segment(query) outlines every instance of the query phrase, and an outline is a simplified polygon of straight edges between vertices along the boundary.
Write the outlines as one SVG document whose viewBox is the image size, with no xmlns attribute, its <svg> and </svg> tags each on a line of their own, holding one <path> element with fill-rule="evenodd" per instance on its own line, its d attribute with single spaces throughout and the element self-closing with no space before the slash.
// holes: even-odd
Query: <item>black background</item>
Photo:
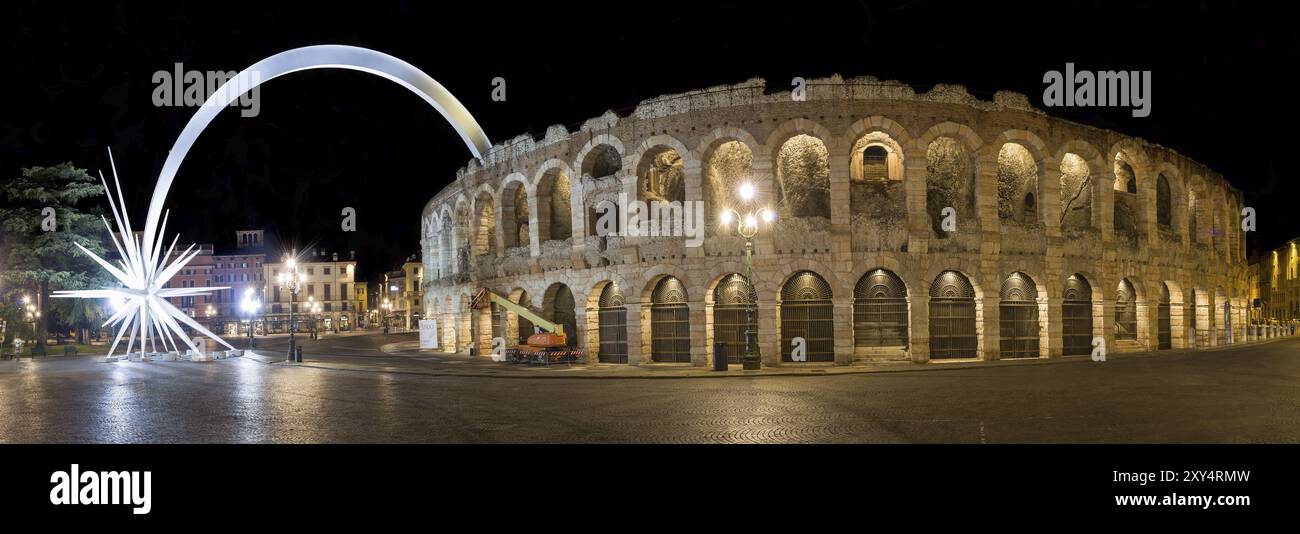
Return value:
<svg viewBox="0 0 1300 534">
<path fill-rule="evenodd" d="M 1069 531 L 1098 522 L 1122 531 L 1140 522 L 1155 521 L 1166 528 L 1187 523 L 1203 528 L 1220 521 L 1237 531 L 1267 524 L 1264 518 L 1292 521 L 1297 474 L 1293 446 L 1079 446 L 949 445 L 873 446 L 676 446 L 642 447 L 556 446 L 271 446 L 267 445 L 4 446 L 9 459 L 0 489 L 0 513 L 8 524 L 44 519 L 36 525 L 64 525 L 75 522 L 99 525 L 262 531 L 271 528 L 339 528 L 387 531 L 569 531 L 581 526 L 610 530 L 705 532 L 707 524 L 731 533 L 742 527 L 799 532 L 895 530 L 929 532 L 940 524 L 959 524 L 974 532 L 1020 525 L 1039 531 L 1058 529 Z M 82 471 L 150 470 L 152 479 L 152 512 L 134 517 L 129 506 L 51 505 L 49 477 L 76 462 Z M 1250 470 L 1247 482 L 1115 483 L 1114 472 L 1149 472 L 1163 470 Z M 1250 507 L 1118 507 L 1114 495 L 1172 495 L 1250 496 Z"/>
<path fill-rule="evenodd" d="M 181 61 L 187 70 L 239 70 L 273 53 L 310 44 L 334 43 L 367 46 L 407 60 L 440 81 L 471 109 L 494 142 L 528 132 L 539 136 L 550 123 L 574 126 L 611 108 L 626 113 L 642 99 L 760 76 L 782 85 L 795 76 L 866 75 L 899 80 L 926 91 L 937 82 L 963 84 L 982 99 L 1007 88 L 1041 103 L 1043 73 L 1073 61 L 1081 70 L 1153 70 L 1153 115 L 1135 119 L 1123 108 L 1051 109 L 1048 113 L 1167 145 L 1227 176 L 1259 213 L 1259 232 L 1248 237 L 1248 247 L 1273 247 L 1300 233 L 1290 205 L 1298 189 L 1287 164 L 1295 151 L 1291 74 L 1298 56 L 1294 15 L 1276 2 L 962 2 L 898 1 L 862 2 L 515 3 L 497 2 L 211 3 L 4 3 L 0 34 L 9 42 L 0 49 L 0 177 L 16 175 L 22 167 L 68 161 L 93 170 L 107 168 L 106 147 L 113 147 L 133 211 L 142 213 L 167 151 L 193 109 L 153 107 L 151 74 Z M 265 227 L 288 245 L 317 244 L 358 253 L 362 275 L 374 276 L 418 250 L 419 210 L 471 157 L 446 122 L 414 95 L 379 78 L 346 71 L 308 71 L 262 85 L 260 116 L 246 119 L 231 109 L 215 120 L 189 154 L 168 200 L 183 239 L 229 245 L 238 227 Z M 338 232 L 343 206 L 358 209 L 358 233 Z M 507 79 L 507 102 L 490 101 L 491 81 L 496 75 Z"/>
</svg>

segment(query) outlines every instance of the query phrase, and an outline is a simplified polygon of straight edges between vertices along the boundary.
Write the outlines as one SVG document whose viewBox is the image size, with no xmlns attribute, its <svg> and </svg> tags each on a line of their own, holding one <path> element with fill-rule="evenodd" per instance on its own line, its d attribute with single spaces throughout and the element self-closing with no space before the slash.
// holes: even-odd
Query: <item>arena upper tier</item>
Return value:
<svg viewBox="0 0 1300 534">
<path fill-rule="evenodd" d="M 1047 116 L 1018 94 L 999 91 L 991 101 L 976 99 L 959 86 L 938 86 L 922 94 L 898 82 L 834 78 L 809 81 L 806 100 L 796 101 L 787 87 L 758 80 L 647 100 L 625 118 L 609 111 L 573 132 L 553 125 L 541 140 L 524 135 L 493 147 L 482 162 L 472 161 L 423 210 L 424 316 L 438 319 L 440 340 L 463 351 L 476 336 L 480 355 L 490 354 L 493 336 L 513 345 L 533 331 L 525 318 L 468 307 L 475 287 L 487 287 L 561 324 L 594 359 L 614 363 L 676 362 L 706 365 L 717 341 L 736 359 L 746 327 L 746 308 L 755 302 L 759 343 L 765 365 L 803 365 L 790 356 L 793 338 L 805 338 L 808 361 L 847 364 L 863 359 L 902 359 L 1051 357 L 1092 352 L 1094 337 L 1104 337 L 1109 352 L 1208 346 L 1244 339 L 1247 272 L 1240 218 L 1243 197 L 1217 173 L 1175 151 L 1132 137 Z M 618 200 L 620 192 L 637 199 L 704 202 L 705 238 L 699 247 L 682 237 L 609 236 L 597 231 L 597 203 Z M 776 209 L 776 221 L 762 224 L 754 242 L 753 287 L 745 281 L 744 239 L 718 217 L 724 208 L 741 205 L 736 188 L 748 180 L 757 188 L 757 204 Z"/>
</svg>

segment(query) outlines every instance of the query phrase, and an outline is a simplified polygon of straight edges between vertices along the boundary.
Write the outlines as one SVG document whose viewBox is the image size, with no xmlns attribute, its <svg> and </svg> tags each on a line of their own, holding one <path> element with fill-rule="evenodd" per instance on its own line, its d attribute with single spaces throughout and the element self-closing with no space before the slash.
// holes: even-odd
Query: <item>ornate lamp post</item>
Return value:
<svg viewBox="0 0 1300 534">
<path fill-rule="evenodd" d="M 25 294 L 22 299 L 23 303 L 23 310 L 24 322 L 28 323 L 33 337 L 37 337 L 36 325 L 40 318 L 41 314 L 39 308 L 32 304 L 31 297 Z"/>
<path fill-rule="evenodd" d="M 754 207 L 755 189 L 751 182 L 741 183 L 738 189 L 738 196 L 741 201 L 741 209 L 745 210 L 744 214 L 734 209 L 728 208 L 721 213 L 721 221 L 723 225 L 728 225 L 735 221 L 737 233 L 746 240 L 745 256 L 747 273 L 746 280 L 753 289 L 753 240 L 759 229 L 760 221 L 771 224 L 775 219 L 776 213 L 767 207 Z M 761 368 L 761 359 L 757 344 L 757 334 L 754 329 L 756 301 L 746 309 L 746 343 L 745 352 L 742 358 L 743 370 L 757 370 Z"/>
<path fill-rule="evenodd" d="M 248 348 L 255 348 L 255 340 L 253 335 L 255 318 L 261 306 L 260 300 L 254 300 L 254 291 L 251 287 L 246 289 L 241 304 L 241 309 L 248 321 Z"/>
<path fill-rule="evenodd" d="M 389 319 L 389 315 L 392 309 L 392 305 L 389 299 L 386 297 L 381 305 L 381 320 L 385 335 L 388 333 Z"/>
<path fill-rule="evenodd" d="M 289 330 L 290 336 L 287 362 L 296 362 L 295 318 L 294 309 L 295 298 L 305 280 L 305 276 L 299 271 L 295 258 L 286 256 L 285 266 L 287 270 L 278 274 L 277 280 L 281 288 L 288 291 L 290 296 L 289 317 Z"/>
<path fill-rule="evenodd" d="M 392 301 L 390 305 L 390 310 L 396 308 L 397 301 L 398 297 L 397 293 L 399 289 L 397 285 L 393 284 L 389 286 L 389 290 L 392 295 Z M 396 319 L 395 315 L 393 319 Z"/>
</svg>

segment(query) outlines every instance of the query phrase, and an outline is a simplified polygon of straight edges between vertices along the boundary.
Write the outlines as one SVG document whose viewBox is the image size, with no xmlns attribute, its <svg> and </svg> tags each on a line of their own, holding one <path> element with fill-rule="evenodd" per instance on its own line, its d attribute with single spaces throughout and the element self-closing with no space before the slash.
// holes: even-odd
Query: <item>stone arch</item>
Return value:
<svg viewBox="0 0 1300 534">
<path fill-rule="evenodd" d="M 845 138 L 853 142 L 850 154 L 850 177 L 852 181 L 860 181 L 868 178 L 864 164 L 864 151 L 870 146 L 878 146 L 886 150 L 883 173 L 879 173 L 882 179 L 897 181 L 903 180 L 903 169 L 906 157 L 904 147 L 911 145 L 911 138 L 906 129 L 893 120 L 877 115 L 855 121 L 848 129 Z"/>
<path fill-rule="evenodd" d="M 1060 173 L 1060 225 L 1063 231 L 1097 228 L 1101 189 L 1097 184 L 1105 175 L 1104 159 L 1095 147 L 1085 141 L 1075 139 L 1067 142 L 1057 151 L 1054 158 L 1057 162 Z"/>
<path fill-rule="evenodd" d="M 909 343 L 909 293 L 905 280 L 892 270 L 877 267 L 869 270 L 859 278 L 854 288 L 853 335 L 855 356 L 862 356 L 883 348 L 896 348 L 905 349 Z"/>
<path fill-rule="evenodd" d="M 1128 277 L 1124 277 L 1119 280 L 1116 288 L 1115 309 L 1115 339 L 1120 340 L 1140 341 L 1141 325 L 1139 319 L 1139 311 L 1142 300 L 1140 292 L 1140 284 Z"/>
<path fill-rule="evenodd" d="M 969 276 L 959 271 L 945 270 L 933 278 L 929 290 L 929 330 L 930 358 L 935 359 L 974 358 L 979 356 L 979 347 L 982 340 L 979 330 L 979 318 L 975 287 Z"/>
<path fill-rule="evenodd" d="M 577 298 L 569 284 L 557 281 L 550 284 L 543 295 L 542 306 L 542 316 L 551 321 L 563 326 L 566 336 L 566 344 L 571 347 L 577 346 L 580 338 L 580 332 L 577 327 L 576 310 Z"/>
<path fill-rule="evenodd" d="M 833 362 L 835 358 L 834 307 L 833 301 L 834 295 L 831 283 L 814 270 L 799 270 L 787 276 L 778 294 L 777 311 L 780 335 L 781 357 L 782 362 Z M 803 340 L 802 346 L 797 342 Z"/>
<path fill-rule="evenodd" d="M 809 119 L 797 118 L 786 122 L 776 128 L 766 142 L 774 173 L 774 202 L 781 219 L 817 217 L 825 218 L 828 224 L 831 214 L 830 187 L 830 144 L 834 139 L 826 128 Z"/>
<path fill-rule="evenodd" d="M 587 342 L 588 350 L 596 354 L 596 360 L 602 363 L 629 364 L 629 349 L 630 341 L 628 337 L 629 313 L 627 307 L 627 299 L 625 291 L 632 288 L 611 278 L 602 278 L 588 291 L 587 306 L 588 338 Z"/>
<path fill-rule="evenodd" d="M 999 221 L 1015 221 L 1027 227 L 1041 226 L 1044 222 L 1042 205 L 1046 188 L 1045 177 L 1050 169 L 1045 155 L 1047 151 L 1043 142 L 1036 134 L 1023 130 L 1004 131 L 988 145 L 981 157 L 985 163 L 983 167 L 986 171 L 995 173 L 997 188 L 997 209 Z"/>
<path fill-rule="evenodd" d="M 1083 273 L 1077 272 L 1068 276 L 1063 284 L 1062 299 L 1062 355 L 1091 355 L 1093 338 L 1098 334 L 1094 318 L 1103 308 L 1103 292 L 1097 289 L 1089 277 Z"/>
<path fill-rule="evenodd" d="M 717 235 L 718 215 L 722 209 L 736 204 L 735 191 L 744 180 L 752 180 L 760 198 L 771 198 L 774 185 L 765 179 L 754 175 L 754 158 L 762 153 L 758 149 L 759 145 L 748 131 L 733 127 L 717 128 L 702 140 L 697 151 L 700 155 L 701 169 L 701 187 L 702 199 L 705 203 L 706 235 Z"/>
<path fill-rule="evenodd" d="M 563 241 L 571 238 L 573 234 L 572 189 L 571 174 L 567 166 L 556 160 L 548 160 L 537 172 L 534 182 L 534 193 L 532 206 L 536 223 L 536 233 L 539 243 L 550 241 Z"/>
<path fill-rule="evenodd" d="M 980 227 L 977 205 L 977 182 L 980 168 L 979 155 L 984 143 L 976 133 L 967 126 L 945 121 L 931 128 L 917 140 L 918 154 L 924 154 L 926 167 L 925 175 L 926 209 L 934 236 L 941 239 L 949 237 L 949 233 L 943 230 L 943 210 L 951 206 L 956 212 L 958 227 Z"/>
<path fill-rule="evenodd" d="M 706 314 L 706 346 L 711 348 L 720 342 L 723 346 L 729 363 L 741 363 L 748 344 L 747 332 L 754 332 L 756 346 L 761 335 L 759 328 L 758 289 L 750 281 L 741 269 L 721 274 L 713 278 L 707 286 L 707 291 L 704 295 Z"/>
<path fill-rule="evenodd" d="M 496 227 L 497 220 L 496 207 L 496 200 L 490 186 L 485 184 L 476 191 L 473 202 L 474 218 L 473 223 L 474 233 L 471 245 L 471 251 L 474 256 L 496 256 L 500 250 L 498 246 Z"/>
<path fill-rule="evenodd" d="M 680 141 L 671 136 L 662 134 L 650 137 L 643 142 L 628 163 L 629 168 L 634 169 L 637 179 L 637 199 L 649 201 L 674 201 L 681 202 L 686 200 L 686 166 L 693 156 Z"/>
<path fill-rule="evenodd" d="M 502 231 L 502 245 L 505 250 L 517 247 L 529 247 L 531 242 L 530 217 L 531 213 L 529 198 L 534 194 L 530 192 L 529 181 L 526 176 L 518 172 L 513 172 L 503 179 L 498 189 L 497 196 L 500 202 L 500 224 Z"/>
<path fill-rule="evenodd" d="M 877 116 L 856 122 L 850 129 L 847 138 L 852 144 L 849 155 L 849 194 L 850 220 L 855 250 L 899 250 L 905 246 L 909 238 L 905 171 L 906 159 L 904 147 L 912 143 L 902 127 L 890 120 Z"/>
<path fill-rule="evenodd" d="M 607 133 L 602 133 L 591 138 L 579 151 L 575 159 L 574 167 L 581 175 L 598 179 L 621 174 L 625 152 L 624 144 L 616 137 Z"/>
<path fill-rule="evenodd" d="M 669 275 L 655 276 L 653 286 L 648 287 L 649 316 L 649 347 L 652 361 L 666 363 L 690 363 L 692 343 L 689 304 L 689 293 L 684 282 L 675 276 Z"/>
<path fill-rule="evenodd" d="M 999 295 L 999 309 L 1000 341 L 999 358 L 1036 358 L 1041 356 L 1045 345 L 1042 341 L 1043 334 L 1047 331 L 1044 322 L 1046 314 L 1040 310 L 1040 305 L 1046 305 L 1046 298 L 1040 298 L 1041 289 L 1031 276 L 1021 271 L 1015 271 L 1003 278 Z"/>
</svg>

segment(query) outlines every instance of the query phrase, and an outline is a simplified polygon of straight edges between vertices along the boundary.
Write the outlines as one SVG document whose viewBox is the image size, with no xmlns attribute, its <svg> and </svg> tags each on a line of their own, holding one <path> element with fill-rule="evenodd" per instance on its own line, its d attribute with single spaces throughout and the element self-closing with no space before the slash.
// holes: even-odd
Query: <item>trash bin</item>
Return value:
<svg viewBox="0 0 1300 534">
<path fill-rule="evenodd" d="M 295 357 L 295 362 L 300 364 L 303 360 L 302 355 L 302 347 L 300 346 L 296 346 Z"/>
<path fill-rule="evenodd" d="M 727 353 L 725 344 L 720 342 L 715 342 L 713 349 L 713 371 L 728 371 L 728 366 Z"/>
</svg>

